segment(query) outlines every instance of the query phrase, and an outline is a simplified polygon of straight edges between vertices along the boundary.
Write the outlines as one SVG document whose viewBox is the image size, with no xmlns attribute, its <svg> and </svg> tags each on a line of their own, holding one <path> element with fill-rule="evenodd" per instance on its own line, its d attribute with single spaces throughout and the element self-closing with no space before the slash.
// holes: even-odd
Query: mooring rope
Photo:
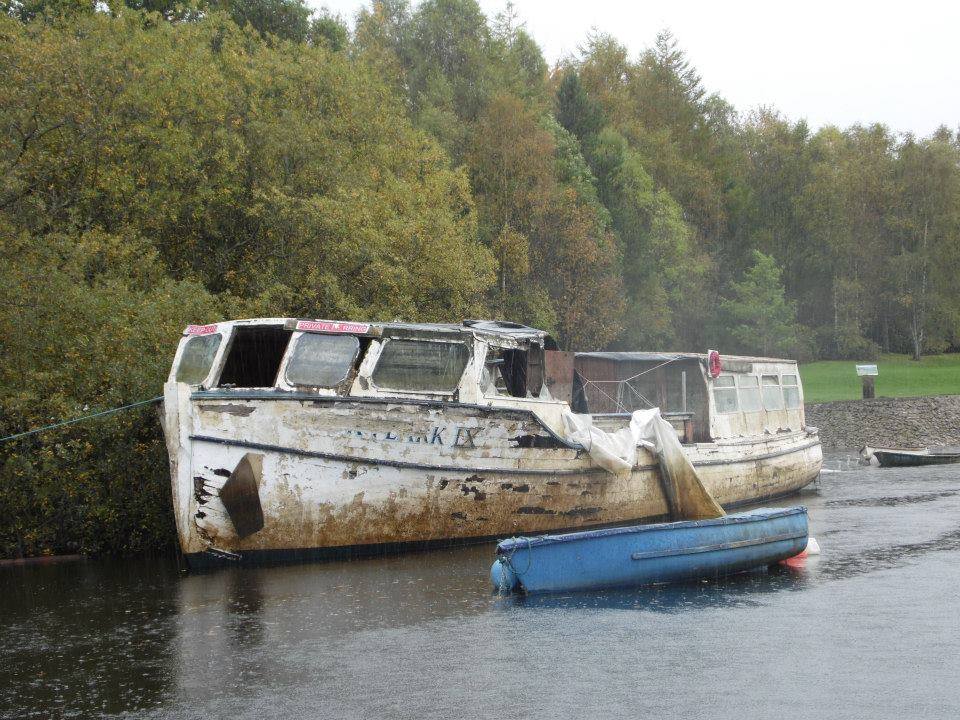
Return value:
<svg viewBox="0 0 960 720">
<path fill-rule="evenodd" d="M 658 369 L 666 365 L 682 359 L 684 358 L 676 357 L 670 359 L 655 366 L 642 371 L 641 372 L 622 381 L 628 383 L 633 380 L 643 375 Z"/>
<path fill-rule="evenodd" d="M 62 427 L 74 424 L 91 419 L 112 414 L 140 406 L 152 404 L 162 400 L 163 396 L 140 401 L 72 419 L 52 424 L 0 438 L 1 443 L 37 434 Z"/>
</svg>

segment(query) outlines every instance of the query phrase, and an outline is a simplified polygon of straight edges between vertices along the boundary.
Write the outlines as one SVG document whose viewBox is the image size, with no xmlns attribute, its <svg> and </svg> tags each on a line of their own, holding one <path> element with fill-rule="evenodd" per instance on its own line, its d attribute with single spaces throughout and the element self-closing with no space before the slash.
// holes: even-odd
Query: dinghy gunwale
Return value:
<svg viewBox="0 0 960 720">
<path fill-rule="evenodd" d="M 631 534 L 688 529 L 763 522 L 792 515 L 807 514 L 807 510 L 804 504 L 785 508 L 756 508 L 711 519 L 639 524 L 595 529 L 565 533 L 513 537 L 499 542 L 497 546 L 497 555 L 507 555 L 517 551 L 559 543 L 574 542 Z"/>
</svg>

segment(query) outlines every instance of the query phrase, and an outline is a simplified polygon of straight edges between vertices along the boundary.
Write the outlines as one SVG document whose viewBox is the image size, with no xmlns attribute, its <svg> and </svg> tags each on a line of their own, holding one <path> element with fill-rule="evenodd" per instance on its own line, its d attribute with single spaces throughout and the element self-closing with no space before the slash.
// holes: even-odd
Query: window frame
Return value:
<svg viewBox="0 0 960 720">
<path fill-rule="evenodd" d="M 760 375 L 760 382 L 761 398 L 764 410 L 768 412 L 781 412 L 785 410 L 785 400 L 779 374 L 774 374 L 769 373 Z M 768 407 L 766 388 L 777 388 L 776 396 L 779 398 L 779 407 Z M 765 379 L 774 379 L 775 383 L 765 383 Z"/>
<path fill-rule="evenodd" d="M 173 379 L 175 382 L 182 383 L 193 386 L 202 386 L 206 380 L 210 377 L 211 373 L 217 364 L 218 356 L 224 346 L 224 334 L 220 332 L 201 335 L 191 335 L 187 336 L 178 356 L 173 371 Z M 190 382 L 180 379 L 179 375 L 183 365 L 184 358 L 191 343 L 195 341 L 205 341 L 213 338 L 217 338 L 218 342 L 212 353 L 209 365 L 204 376 L 197 382 Z"/>
<path fill-rule="evenodd" d="M 292 339 L 291 344 L 287 351 L 287 356 L 283 363 L 282 372 L 284 383 L 291 387 L 302 388 L 315 388 L 329 390 L 337 388 L 349 378 L 352 370 L 357 366 L 357 361 L 362 350 L 359 336 L 348 334 L 302 332 L 299 336 Z M 330 384 L 315 384 L 300 382 L 294 382 L 290 377 L 290 368 L 295 359 L 296 353 L 302 341 L 308 337 L 324 337 L 353 338 L 355 345 L 355 349 L 344 374 L 337 382 Z"/>
<path fill-rule="evenodd" d="M 714 379 L 712 390 L 714 406 L 716 410 L 717 414 L 728 415 L 736 414 L 741 412 L 739 398 L 738 387 L 735 374 L 722 374 Z M 718 397 L 718 392 L 726 394 L 732 393 L 734 400 L 734 409 L 722 410 L 720 404 Z M 730 385 L 718 386 L 717 382 L 722 379 L 729 379 Z"/>
<path fill-rule="evenodd" d="M 784 402 L 785 410 L 790 411 L 798 410 L 803 407 L 803 403 L 800 388 L 800 379 L 798 373 L 787 373 L 780 376 L 781 382 L 781 386 Z M 789 388 L 794 391 L 796 398 L 796 405 L 791 407 L 787 399 L 787 389 Z M 785 377 L 793 377 L 793 382 L 789 385 L 784 382 Z"/>
<path fill-rule="evenodd" d="M 740 411 L 746 414 L 753 414 L 766 411 L 763 404 L 760 381 L 760 377 L 751 373 L 738 376 L 737 386 Z M 755 391 L 756 395 L 757 405 L 756 409 L 745 409 L 743 399 L 740 393 L 742 390 L 751 391 Z M 744 385 L 743 381 L 750 379 L 756 380 L 756 385 Z"/>
<path fill-rule="evenodd" d="M 394 393 L 415 394 L 424 394 L 440 396 L 448 396 L 456 393 L 460 386 L 473 357 L 472 348 L 463 340 L 423 338 L 397 337 L 387 337 L 382 340 L 375 363 L 369 372 L 369 381 L 372 387 L 379 391 L 386 391 Z M 463 366 L 452 388 L 448 390 L 428 389 L 415 389 L 389 386 L 378 383 L 375 377 L 389 345 L 396 341 L 401 342 L 426 343 L 461 346 L 466 352 Z"/>
</svg>

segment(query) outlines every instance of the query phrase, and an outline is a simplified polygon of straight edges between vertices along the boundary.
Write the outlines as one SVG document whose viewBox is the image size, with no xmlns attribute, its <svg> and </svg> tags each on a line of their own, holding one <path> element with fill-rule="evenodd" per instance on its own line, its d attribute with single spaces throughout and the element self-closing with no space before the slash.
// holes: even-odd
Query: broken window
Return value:
<svg viewBox="0 0 960 720">
<path fill-rule="evenodd" d="M 731 375 L 721 375 L 714 380 L 714 387 L 713 391 L 716 408 L 718 413 L 731 413 L 738 412 L 739 408 L 737 397 L 737 389 L 735 386 L 735 378 Z"/>
<path fill-rule="evenodd" d="M 484 394 L 496 394 L 515 397 L 537 397 L 541 394 L 544 384 L 543 349 L 536 345 L 531 345 L 530 349 L 504 348 L 490 347 L 487 352 L 481 379 L 481 387 Z"/>
<path fill-rule="evenodd" d="M 491 347 L 488 350 L 484 365 L 482 381 L 484 392 L 488 394 L 496 394 L 504 396 L 523 397 L 526 389 L 525 354 L 523 358 L 518 358 L 516 350 Z"/>
<path fill-rule="evenodd" d="M 743 375 L 738 377 L 739 397 L 741 410 L 746 413 L 758 412 L 762 410 L 759 385 L 757 376 L 749 375 Z"/>
<path fill-rule="evenodd" d="M 175 376 L 176 381 L 194 385 L 202 383 L 209 373 L 222 338 L 221 334 L 212 334 L 201 336 L 193 336 L 188 339 L 184 348 Z"/>
<path fill-rule="evenodd" d="M 272 325 L 234 326 L 226 361 L 219 382 L 220 387 L 254 388 L 271 387 L 275 384 L 280 365 L 292 333 L 282 326 Z"/>
<path fill-rule="evenodd" d="M 347 378 L 359 354 L 360 344 L 357 337 L 350 335 L 328 335 L 307 333 L 301 336 L 296 342 L 286 368 L 286 381 L 292 385 L 329 388 L 336 386 Z"/>
<path fill-rule="evenodd" d="M 502 370 L 504 362 L 500 349 L 490 348 L 487 353 L 481 376 L 481 388 L 483 393 L 487 395 L 510 395 Z"/>
<path fill-rule="evenodd" d="M 763 375 L 761 383 L 762 387 L 763 407 L 769 411 L 778 411 L 784 409 L 784 400 L 777 375 Z"/>
<path fill-rule="evenodd" d="M 469 351 L 463 343 L 396 339 L 390 339 L 385 342 L 371 379 L 378 387 L 409 391 L 451 392 L 457 388 L 469 358 Z"/>
<path fill-rule="evenodd" d="M 801 408 L 800 396 L 797 375 L 782 375 L 783 394 L 787 410 L 788 409 L 792 410 Z"/>
</svg>

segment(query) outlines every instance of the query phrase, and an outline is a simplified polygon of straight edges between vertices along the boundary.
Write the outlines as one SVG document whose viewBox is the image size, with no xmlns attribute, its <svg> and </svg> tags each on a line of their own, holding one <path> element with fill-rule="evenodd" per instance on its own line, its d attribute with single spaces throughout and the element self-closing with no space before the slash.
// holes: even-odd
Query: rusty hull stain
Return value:
<svg viewBox="0 0 960 720">
<path fill-rule="evenodd" d="M 338 507 L 331 503 L 325 503 L 313 508 L 303 507 L 298 501 L 295 489 L 285 484 L 279 497 L 271 500 L 263 530 L 239 543 L 241 549 L 251 549 L 287 547 L 313 547 L 400 542 L 461 536 L 465 537 L 515 533 L 521 526 L 529 530 L 529 522 L 518 521 L 515 512 L 521 498 L 510 491 L 489 494 L 473 486 L 448 485 L 446 492 L 437 486 L 412 502 L 400 504 L 397 497 L 389 497 L 375 504 L 366 502 L 361 493 L 350 502 Z"/>
<path fill-rule="evenodd" d="M 633 492 L 626 496 L 619 491 L 601 499 L 597 506 L 583 507 L 579 491 L 556 494 L 557 486 L 546 488 L 546 475 L 540 482 L 530 482 L 526 492 L 517 492 L 514 487 L 503 489 L 498 482 L 492 490 L 482 491 L 475 485 L 430 480 L 423 494 L 410 492 L 405 500 L 395 493 L 378 502 L 368 502 L 362 492 L 344 504 L 324 503 L 308 507 L 301 503 L 299 489 L 285 481 L 277 485 L 265 503 L 266 523 L 260 532 L 237 543 L 238 550 L 304 547 L 332 547 L 359 544 L 377 544 L 441 539 L 452 537 L 479 537 L 548 531 L 562 527 L 576 527 L 623 521 L 646 514 L 662 512 L 663 499 L 656 483 L 648 483 L 656 490 L 655 495 Z M 612 486 L 604 482 L 601 497 Z"/>
<path fill-rule="evenodd" d="M 665 515 L 666 507 L 656 470 L 642 468 L 623 480 L 598 472 L 574 450 L 543 447 L 536 422 L 489 423 L 490 437 L 475 437 L 475 449 L 454 445 L 453 427 L 477 428 L 482 412 L 459 409 L 448 418 L 440 409 L 407 406 L 400 402 L 385 408 L 325 408 L 324 413 L 294 411 L 274 419 L 275 408 L 261 409 L 255 420 L 269 430 L 264 442 L 281 443 L 280 430 L 305 438 L 305 448 L 384 457 L 416 463 L 462 465 L 462 470 L 427 469 L 420 475 L 379 465 L 273 458 L 269 478 L 259 475 L 264 528 L 240 541 L 216 494 L 237 457 L 225 463 L 218 446 L 193 456 L 195 462 L 206 462 L 204 474 L 194 477 L 194 497 L 205 516 L 194 521 L 202 538 L 225 550 L 313 548 L 524 534 L 631 521 Z M 729 466 L 715 464 L 703 469 L 709 476 L 708 487 L 721 504 L 798 488 L 809 482 L 810 463 L 801 453 L 774 463 L 754 463 Z M 426 456 L 424 443 L 406 442 L 407 435 L 422 434 L 434 423 L 446 425 L 445 445 L 436 444 L 436 459 Z M 253 429 L 253 421 L 230 417 L 231 433 Z M 338 491 L 359 492 L 332 497 L 321 491 L 327 482 Z M 491 465 L 483 458 L 494 458 L 505 472 L 472 469 Z M 584 474 L 564 477 L 551 474 L 551 467 Z M 719 461 L 743 450 L 722 447 Z M 506 473 L 519 468 L 528 473 L 520 477 Z M 376 445 L 364 436 L 380 432 Z M 515 449 L 528 441 L 531 449 Z"/>
<path fill-rule="evenodd" d="M 213 527 L 209 517 L 199 531 L 207 541 L 229 550 L 323 547 L 435 540 L 453 537 L 469 538 L 547 532 L 554 530 L 623 522 L 665 514 L 666 506 L 654 474 L 649 472 L 650 480 L 635 476 L 632 489 L 607 482 L 595 488 L 590 505 L 584 504 L 580 485 L 559 491 L 557 486 L 546 487 L 546 481 L 532 482 L 528 493 L 515 493 L 513 488 L 501 489 L 499 482 L 485 492 L 472 485 L 463 490 L 459 482 L 447 483 L 443 488 L 431 479 L 423 493 L 414 494 L 411 488 L 406 499 L 397 493 L 375 502 L 368 501 L 362 491 L 345 503 L 305 504 L 300 488 L 285 482 L 275 486 L 264 502 L 265 524 L 262 530 L 239 541 L 226 516 Z M 738 498 L 745 489 L 734 473 L 716 483 L 721 501 L 726 503 L 729 490 Z M 767 487 L 783 489 L 769 477 L 755 477 L 749 485 L 751 493 L 763 492 Z"/>
<path fill-rule="evenodd" d="M 239 542 L 230 527 L 217 532 L 219 543 L 233 544 L 237 550 L 309 547 L 329 547 L 474 537 L 505 536 L 623 522 L 666 514 L 666 504 L 654 471 L 643 471 L 622 484 L 610 478 L 557 485 L 546 478 L 530 480 L 528 492 L 516 492 L 514 483 L 489 482 L 497 478 L 486 477 L 485 490 L 460 480 L 433 476 L 425 478 L 422 492 L 409 488 L 406 499 L 397 492 L 375 502 L 368 501 L 362 491 L 345 503 L 304 504 L 300 487 L 292 486 L 284 477 L 264 499 L 265 525 L 261 531 Z M 730 467 L 712 477 L 710 485 L 721 503 L 741 499 L 745 492 L 761 494 L 768 490 L 784 491 L 782 473 L 795 474 L 793 483 L 798 487 L 808 482 L 802 475 L 803 462 L 800 458 L 784 467 L 756 472 L 747 484 L 741 474 Z M 588 493 L 591 504 L 582 503 Z"/>
</svg>

